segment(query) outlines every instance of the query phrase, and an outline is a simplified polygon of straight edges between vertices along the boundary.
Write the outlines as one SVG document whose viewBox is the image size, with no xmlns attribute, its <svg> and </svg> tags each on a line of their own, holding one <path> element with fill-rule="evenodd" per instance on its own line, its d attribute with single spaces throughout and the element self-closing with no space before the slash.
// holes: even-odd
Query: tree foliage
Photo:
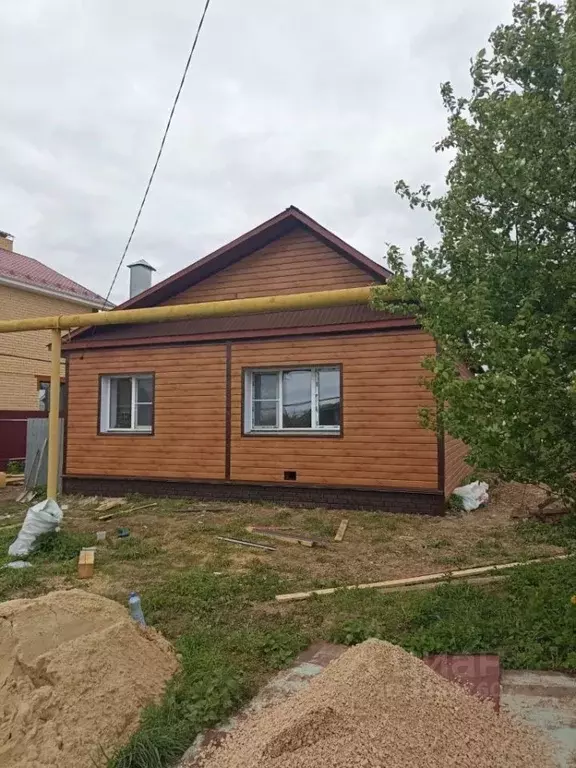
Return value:
<svg viewBox="0 0 576 768">
<path fill-rule="evenodd" d="M 401 181 L 396 190 L 414 207 L 423 207 L 433 212 L 440 232 L 439 244 L 418 241 L 412 250 L 413 267 L 410 275 L 398 248 L 389 248 L 389 262 L 396 275 L 389 287 L 377 291 L 375 304 L 398 311 L 406 313 L 406 301 L 438 343 L 438 356 L 426 363 L 433 372 L 430 386 L 443 408 L 438 410 L 439 427 L 466 441 L 471 448 L 470 462 L 477 467 L 497 472 L 505 479 L 544 484 L 565 498 L 576 500 L 576 331 L 576 0 L 562 7 L 551 3 L 524 0 L 514 6 L 512 23 L 500 26 L 491 34 L 489 49 L 480 51 L 471 65 L 472 92 L 468 98 L 457 98 L 449 82 L 440 89 L 448 116 L 448 132 L 436 149 L 454 154 L 447 175 L 447 192 L 435 198 L 427 184 L 414 191 Z M 463 367 L 472 374 L 462 376 Z"/>
</svg>

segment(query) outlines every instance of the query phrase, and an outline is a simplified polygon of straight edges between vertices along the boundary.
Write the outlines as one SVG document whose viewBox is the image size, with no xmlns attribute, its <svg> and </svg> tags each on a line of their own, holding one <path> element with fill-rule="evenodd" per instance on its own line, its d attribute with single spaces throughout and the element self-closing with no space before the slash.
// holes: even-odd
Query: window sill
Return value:
<svg viewBox="0 0 576 768">
<path fill-rule="evenodd" d="M 128 435 L 132 436 L 136 435 L 145 436 L 149 436 L 153 434 L 153 430 L 151 429 L 139 429 L 135 430 L 129 429 L 115 429 L 103 430 L 99 431 L 99 435 Z"/>
<path fill-rule="evenodd" d="M 321 430 L 313 429 L 296 429 L 292 430 L 288 429 L 270 429 L 268 430 L 252 430 L 243 432 L 243 436 L 248 437 L 321 437 L 335 438 L 342 436 L 342 429 L 325 429 Z"/>
</svg>

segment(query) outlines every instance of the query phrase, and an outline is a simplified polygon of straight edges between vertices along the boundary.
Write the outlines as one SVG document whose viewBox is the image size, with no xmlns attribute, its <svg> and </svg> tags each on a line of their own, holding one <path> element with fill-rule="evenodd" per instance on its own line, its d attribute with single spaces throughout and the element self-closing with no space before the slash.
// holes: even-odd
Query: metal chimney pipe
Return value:
<svg viewBox="0 0 576 768">
<path fill-rule="evenodd" d="M 154 267 L 144 260 L 143 259 L 128 265 L 130 272 L 130 279 L 129 298 L 132 298 L 137 295 L 150 288 L 152 283 L 152 272 L 156 271 Z"/>
</svg>

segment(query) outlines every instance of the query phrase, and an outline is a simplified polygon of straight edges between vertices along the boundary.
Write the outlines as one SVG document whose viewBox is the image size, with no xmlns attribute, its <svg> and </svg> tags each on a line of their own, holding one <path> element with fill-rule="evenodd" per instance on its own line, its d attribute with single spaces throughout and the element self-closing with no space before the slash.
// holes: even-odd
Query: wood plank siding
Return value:
<svg viewBox="0 0 576 768">
<path fill-rule="evenodd" d="M 464 460 L 468 453 L 468 448 L 464 442 L 446 434 L 444 439 L 445 461 L 445 496 L 449 497 L 456 487 L 471 473 L 472 469 Z"/>
<path fill-rule="evenodd" d="M 301 228 L 273 242 L 225 269 L 167 300 L 164 304 L 175 304 L 254 297 L 365 286 L 374 282 L 367 273 L 330 248 L 312 234 Z"/>
<path fill-rule="evenodd" d="M 443 494 L 437 435 L 420 427 L 419 408 L 433 404 L 430 393 L 422 386 L 422 359 L 435 353 L 434 341 L 417 327 L 372 325 L 370 320 L 332 326 L 308 322 L 309 335 L 296 335 L 288 328 L 263 327 L 269 335 L 249 339 L 220 331 L 205 342 L 174 336 L 151 340 L 145 351 L 118 336 L 120 345 L 107 348 L 67 348 L 69 381 L 65 474 L 78 482 L 127 478 L 128 485 L 138 478 L 147 492 L 150 480 L 204 484 L 204 493 L 218 485 L 224 492 L 249 487 L 248 498 L 273 498 L 279 483 L 288 496 L 334 489 L 327 504 L 369 503 L 381 509 L 385 494 L 393 510 L 440 514 Z M 287 234 L 284 228 L 271 243 L 259 233 L 256 248 L 212 273 L 210 263 L 184 282 L 181 275 L 171 296 L 166 286 L 160 288 L 163 304 L 212 301 L 365 286 L 386 278 L 386 272 L 362 263 L 362 259 L 325 237 L 299 225 Z M 342 432 L 337 435 L 243 434 L 243 382 L 245 369 L 266 367 L 283 368 L 337 364 L 341 369 L 342 405 Z M 120 373 L 153 373 L 155 382 L 154 434 L 99 434 L 99 376 Z M 453 480 L 447 446 L 446 482 Z M 346 497 L 347 492 L 359 489 L 359 498 Z M 288 480 L 284 473 L 296 473 L 296 481 Z"/>
<path fill-rule="evenodd" d="M 397 488 L 419 488 L 434 489 L 438 487 L 437 445 L 435 435 L 419 426 L 418 408 L 431 402 L 429 393 L 418 383 L 423 375 L 420 360 L 434 351 L 433 342 L 421 331 L 382 333 L 302 339 L 231 343 L 230 388 L 230 429 L 226 429 L 226 344 L 168 346 L 142 351 L 130 348 L 70 353 L 66 473 L 73 475 L 226 480 L 226 438 L 230 436 L 230 477 L 231 481 L 284 482 L 284 470 L 297 471 L 297 483 Z M 242 372 L 245 367 L 342 364 L 343 430 L 342 437 L 242 436 Z M 99 374 L 136 372 L 155 373 L 154 435 L 99 435 L 97 422 Z"/>
<path fill-rule="evenodd" d="M 404 332 L 288 341 L 281 340 L 253 343 L 235 343 L 232 348 L 232 409 L 231 480 L 283 482 L 285 471 L 297 471 L 297 483 L 434 489 L 438 487 L 437 444 L 435 435 L 419 426 L 418 408 L 431 402 L 430 394 L 419 383 L 423 375 L 421 360 L 434 352 L 434 343 L 421 331 Z M 343 432 L 342 437 L 242 436 L 242 369 L 261 366 L 319 365 L 334 363 L 342 364 Z"/>
<path fill-rule="evenodd" d="M 147 477 L 173 477 L 207 479 L 221 479 L 224 475 L 226 382 L 225 377 L 225 344 L 188 347 L 165 347 L 149 349 L 144 353 L 136 349 L 92 350 L 86 353 L 69 353 L 66 470 L 70 474 Z M 113 373 L 155 372 L 154 435 L 98 435 L 99 375 Z"/>
</svg>

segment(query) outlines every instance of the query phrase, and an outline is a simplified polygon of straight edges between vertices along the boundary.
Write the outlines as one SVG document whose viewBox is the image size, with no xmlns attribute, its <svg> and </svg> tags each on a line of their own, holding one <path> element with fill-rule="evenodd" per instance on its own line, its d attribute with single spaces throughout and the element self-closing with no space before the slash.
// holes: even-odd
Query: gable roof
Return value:
<svg viewBox="0 0 576 768">
<path fill-rule="evenodd" d="M 262 248 L 271 242 L 287 234 L 297 227 L 303 227 L 313 233 L 316 237 L 364 271 L 375 281 L 384 282 L 392 276 L 391 272 L 375 262 L 325 228 L 294 206 L 291 206 L 284 211 L 157 284 L 133 298 L 119 305 L 116 309 L 140 308 L 153 306 L 161 302 L 239 261 L 244 257 Z"/>
<path fill-rule="evenodd" d="M 105 307 L 110 309 L 113 305 L 102 297 L 33 258 L 0 247 L 0 284 L 72 301 L 100 309 Z"/>
<path fill-rule="evenodd" d="M 152 307 L 238 262 L 243 258 L 296 229 L 303 227 L 328 246 L 365 272 L 370 279 L 379 283 L 385 282 L 392 276 L 391 272 L 354 248 L 293 205 L 282 212 L 194 263 L 118 306 L 117 310 Z M 248 332 L 277 327 L 281 328 L 302 326 L 329 325 L 390 319 L 389 315 L 366 307 L 360 319 L 353 314 L 361 308 L 335 308 L 321 319 L 316 314 L 304 311 L 289 313 L 268 313 L 260 319 L 257 315 L 246 316 L 239 324 L 234 318 L 210 320 L 207 324 L 197 320 L 156 324 L 110 326 L 107 333 L 105 328 L 99 327 L 80 328 L 70 333 L 64 347 L 71 347 L 89 337 L 88 346 L 107 341 L 111 333 L 119 342 L 123 340 L 172 336 L 185 336 L 210 333 L 217 335 L 239 331 Z"/>
</svg>

